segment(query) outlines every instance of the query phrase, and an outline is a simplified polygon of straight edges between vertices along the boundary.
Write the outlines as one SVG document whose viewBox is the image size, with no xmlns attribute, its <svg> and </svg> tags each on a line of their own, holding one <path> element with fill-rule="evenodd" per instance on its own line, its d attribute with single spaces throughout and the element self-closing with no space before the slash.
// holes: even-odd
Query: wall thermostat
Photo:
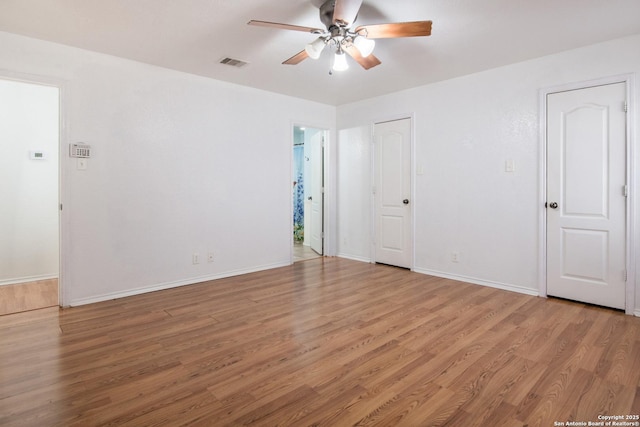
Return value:
<svg viewBox="0 0 640 427">
<path fill-rule="evenodd" d="M 86 144 L 78 143 L 70 144 L 70 157 L 83 158 L 91 158 L 91 146 Z"/>
</svg>

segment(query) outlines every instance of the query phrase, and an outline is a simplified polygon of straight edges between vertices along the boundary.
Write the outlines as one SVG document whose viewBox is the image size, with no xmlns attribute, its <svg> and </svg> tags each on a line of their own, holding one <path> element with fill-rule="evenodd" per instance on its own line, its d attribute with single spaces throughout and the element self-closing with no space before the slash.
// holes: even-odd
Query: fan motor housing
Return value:
<svg viewBox="0 0 640 427">
<path fill-rule="evenodd" d="M 333 21 L 334 12 L 335 8 L 335 0 L 328 0 L 324 3 L 323 3 L 319 10 L 320 20 L 324 24 L 326 28 L 330 30 L 331 27 L 337 25 Z"/>
<path fill-rule="evenodd" d="M 320 19 L 327 29 L 328 28 L 333 25 L 333 16 L 335 5 L 335 0 L 329 0 L 322 4 L 319 10 Z"/>
</svg>

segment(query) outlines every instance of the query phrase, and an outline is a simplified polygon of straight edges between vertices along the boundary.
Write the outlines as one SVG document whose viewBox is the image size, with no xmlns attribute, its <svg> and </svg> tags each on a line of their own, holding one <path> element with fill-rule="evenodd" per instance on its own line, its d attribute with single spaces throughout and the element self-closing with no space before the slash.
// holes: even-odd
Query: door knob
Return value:
<svg viewBox="0 0 640 427">
<path fill-rule="evenodd" d="M 549 205 L 549 207 L 553 209 L 557 209 L 558 207 L 558 203 L 556 202 L 551 202 Z"/>
<path fill-rule="evenodd" d="M 409 200 L 408 199 L 404 199 L 403 202 L 403 204 L 407 205 L 409 204 Z"/>
</svg>

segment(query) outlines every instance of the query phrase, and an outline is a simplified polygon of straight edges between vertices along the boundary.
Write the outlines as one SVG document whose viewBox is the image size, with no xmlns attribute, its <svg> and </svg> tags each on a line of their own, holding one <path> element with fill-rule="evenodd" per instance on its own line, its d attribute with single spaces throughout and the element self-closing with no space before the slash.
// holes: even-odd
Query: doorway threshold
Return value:
<svg viewBox="0 0 640 427">
<path fill-rule="evenodd" d="M 322 257 L 322 255 L 320 255 L 308 246 L 304 245 L 305 244 L 295 242 L 293 249 L 294 258 L 294 262 L 305 261 L 310 259 L 314 259 Z"/>
</svg>

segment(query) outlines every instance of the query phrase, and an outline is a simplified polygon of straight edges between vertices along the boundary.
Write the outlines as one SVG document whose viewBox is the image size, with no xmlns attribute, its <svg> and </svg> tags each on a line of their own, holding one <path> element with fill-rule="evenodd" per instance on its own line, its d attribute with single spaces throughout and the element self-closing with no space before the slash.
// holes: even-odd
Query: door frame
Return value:
<svg viewBox="0 0 640 427">
<path fill-rule="evenodd" d="M 415 183 L 414 176 L 416 168 L 415 144 L 416 138 L 416 127 L 415 113 L 400 114 L 380 117 L 373 120 L 370 125 L 370 181 L 371 185 L 370 200 L 371 211 L 370 216 L 370 243 L 371 263 L 376 263 L 376 240 L 377 236 L 375 223 L 376 215 L 375 197 L 374 190 L 376 175 L 376 171 L 375 167 L 376 163 L 375 130 L 376 124 L 406 119 L 410 119 L 410 169 L 409 173 L 410 189 L 410 232 L 411 238 L 409 251 L 410 253 L 410 263 L 409 270 L 414 272 L 415 266 L 415 213 L 416 209 L 415 200 Z"/>
<path fill-rule="evenodd" d="M 636 168 L 634 156 L 635 136 L 633 132 L 634 105 L 635 81 L 633 74 L 622 74 L 585 81 L 565 84 L 543 88 L 539 92 L 539 195 L 538 203 L 539 221 L 538 233 L 539 249 L 538 259 L 539 296 L 547 298 L 547 221 L 545 204 L 547 197 L 547 96 L 554 93 L 562 92 L 618 83 L 626 83 L 627 110 L 625 151 L 626 157 L 626 180 L 628 188 L 626 203 L 625 235 L 626 239 L 626 265 L 627 275 L 625 297 L 625 314 L 634 314 L 636 271 L 635 258 L 636 248 L 634 222 L 635 224 L 635 196 Z"/>
<path fill-rule="evenodd" d="M 59 205 L 58 218 L 58 244 L 59 248 L 58 265 L 58 306 L 64 307 L 69 305 L 66 288 L 65 277 L 66 277 L 65 256 L 69 243 L 66 231 L 67 227 L 66 216 L 63 216 L 63 212 L 62 208 L 66 201 L 64 189 L 66 182 L 66 171 L 64 159 L 67 152 L 66 145 L 68 130 L 66 106 L 68 97 L 67 81 L 58 78 L 32 74 L 15 72 L 10 70 L 0 69 L 0 79 L 44 86 L 55 87 L 58 89 L 58 116 L 59 123 L 58 146 L 58 201 Z"/>
<path fill-rule="evenodd" d="M 333 208 L 331 186 L 334 182 L 329 174 L 332 169 L 329 163 L 331 156 L 331 127 L 326 124 L 311 124 L 305 121 L 291 121 L 289 128 L 290 135 L 289 148 L 290 163 L 289 184 L 290 186 L 294 179 L 294 160 L 293 156 L 294 136 L 294 127 L 302 127 L 324 131 L 325 140 L 323 150 L 323 188 L 324 186 L 322 219 L 324 236 L 323 237 L 323 256 L 333 256 L 332 247 L 333 242 L 332 237 L 330 216 Z M 294 198 L 292 190 L 290 193 L 289 222 L 289 237 L 293 237 L 293 220 Z M 289 263 L 294 264 L 293 243 L 293 239 L 290 239 L 290 248 Z"/>
</svg>

